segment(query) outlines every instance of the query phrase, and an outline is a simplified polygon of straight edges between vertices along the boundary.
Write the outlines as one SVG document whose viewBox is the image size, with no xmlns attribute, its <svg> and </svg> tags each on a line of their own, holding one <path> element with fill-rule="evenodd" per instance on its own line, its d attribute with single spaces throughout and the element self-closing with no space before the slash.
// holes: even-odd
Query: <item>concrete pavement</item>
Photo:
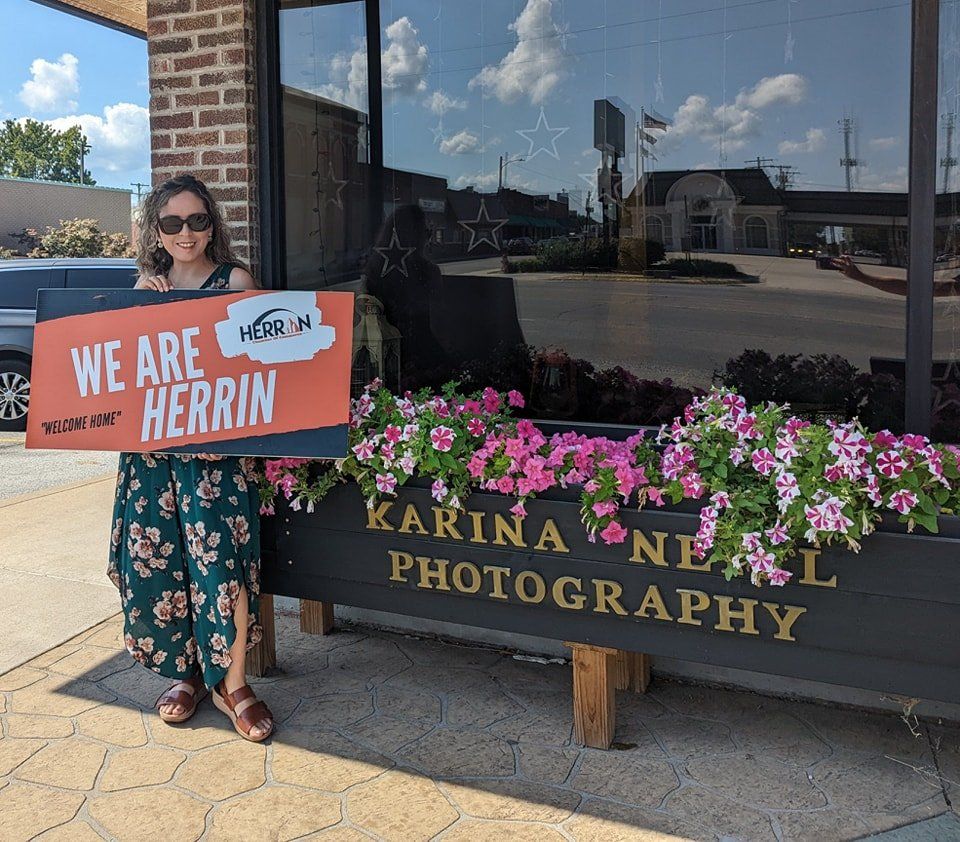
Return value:
<svg viewBox="0 0 960 842">
<path fill-rule="evenodd" d="M 0 499 L 0 590 L 3 594 L 5 610 L 0 613 L 0 673 L 41 653 L 99 622 L 119 610 L 119 593 L 105 575 L 112 505 L 116 473 L 55 488 L 42 489 L 33 493 Z"/>
<path fill-rule="evenodd" d="M 191 721 L 177 727 L 160 722 L 150 706 L 167 682 L 133 663 L 123 649 L 119 614 L 0 678 L 0 836 L 3 840 L 294 839 L 492 842 L 502 840 L 625 840 L 848 840 L 899 829 L 887 839 L 905 842 L 960 839 L 960 818 L 949 806 L 960 804 L 960 728 L 906 722 L 896 717 L 765 698 L 753 694 L 656 680 L 647 695 L 620 694 L 615 748 L 608 751 L 581 748 L 571 742 L 570 667 L 519 661 L 504 653 L 346 627 L 327 637 L 304 635 L 291 615 L 277 618 L 278 673 L 252 683 L 274 712 L 279 728 L 265 746 L 243 742 L 207 698 Z"/>
</svg>

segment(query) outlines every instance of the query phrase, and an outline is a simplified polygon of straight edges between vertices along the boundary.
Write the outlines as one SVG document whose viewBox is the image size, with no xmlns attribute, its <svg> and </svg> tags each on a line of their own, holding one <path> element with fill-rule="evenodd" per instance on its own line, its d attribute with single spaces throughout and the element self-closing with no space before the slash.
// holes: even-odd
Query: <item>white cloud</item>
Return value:
<svg viewBox="0 0 960 842">
<path fill-rule="evenodd" d="M 405 15 L 387 26 L 385 30 L 388 45 L 381 55 L 382 90 L 389 96 L 401 96 L 422 93 L 427 89 L 426 74 L 428 67 L 428 48 L 419 42 L 419 32 Z M 366 39 L 358 38 L 353 53 L 338 53 L 329 60 L 330 77 L 336 81 L 324 84 L 314 89 L 318 95 L 360 110 L 366 109 L 367 74 L 366 53 Z"/>
<path fill-rule="evenodd" d="M 59 132 L 78 124 L 90 142 L 91 152 L 85 162 L 88 169 L 98 168 L 112 173 L 149 169 L 149 114 L 147 109 L 131 103 L 118 103 L 104 108 L 103 116 L 86 114 L 55 118 L 46 122 Z"/>
<path fill-rule="evenodd" d="M 449 96 L 444 90 L 435 90 L 428 95 L 424 101 L 424 105 L 433 112 L 441 115 L 452 109 L 463 110 L 467 108 L 467 101 Z"/>
<path fill-rule="evenodd" d="M 562 80 L 564 62 L 559 29 L 552 17 L 555 0 L 526 0 L 526 4 L 518 17 L 509 27 L 517 35 L 517 44 L 498 64 L 485 66 L 467 85 L 471 90 L 480 87 L 486 95 L 493 95 L 503 103 L 513 103 L 525 95 L 533 105 L 541 105 Z"/>
<path fill-rule="evenodd" d="M 778 147 L 778 153 L 781 155 L 813 153 L 822 150 L 826 143 L 826 136 L 824 130 L 817 128 L 809 128 L 805 135 L 805 140 L 799 141 L 783 140 Z"/>
<path fill-rule="evenodd" d="M 869 140 L 869 145 L 873 148 L 881 150 L 886 150 L 894 148 L 900 145 L 901 141 L 899 137 L 892 136 L 888 137 L 873 138 Z"/>
<path fill-rule="evenodd" d="M 439 147 L 439 151 L 443 154 L 451 155 L 466 154 L 478 151 L 480 146 L 479 138 L 468 130 L 465 129 L 452 136 L 441 141 Z"/>
<path fill-rule="evenodd" d="M 77 101 L 71 98 L 79 93 L 78 66 L 78 59 L 70 53 L 63 53 L 55 63 L 41 58 L 34 59 L 30 67 L 31 78 L 24 83 L 19 94 L 20 99 L 31 112 L 43 112 L 72 111 L 77 108 Z"/>
<path fill-rule="evenodd" d="M 797 74 L 782 74 L 772 77 L 763 77 L 753 88 L 741 90 L 736 97 L 736 102 L 740 107 L 755 109 L 762 109 L 777 104 L 787 104 L 794 105 L 801 102 L 805 99 L 807 91 L 807 82 L 805 78 Z"/>
<path fill-rule="evenodd" d="M 874 173 L 868 166 L 864 165 L 859 168 L 857 181 L 859 189 L 889 192 L 906 192 L 908 188 L 908 171 L 906 166 L 900 166 L 891 171 L 878 172 Z"/>
<path fill-rule="evenodd" d="M 452 182 L 452 186 L 457 189 L 462 189 L 469 186 L 473 186 L 479 190 L 492 189 L 497 188 L 499 183 L 498 172 L 494 171 L 489 173 L 464 174 L 459 176 Z M 534 190 L 539 189 L 536 183 L 511 169 L 509 175 L 504 177 L 505 185 L 515 189 Z"/>
<path fill-rule="evenodd" d="M 795 105 L 806 97 L 807 85 L 805 78 L 796 74 L 782 74 L 774 77 L 764 77 L 752 87 L 742 89 L 731 103 L 715 105 L 704 94 L 690 94 L 673 115 L 672 124 L 657 147 L 658 154 L 666 154 L 678 147 L 685 138 L 692 137 L 719 149 L 722 145 L 724 152 L 733 152 L 746 146 L 749 139 L 761 134 L 763 120 L 762 111 L 775 105 Z"/>
</svg>

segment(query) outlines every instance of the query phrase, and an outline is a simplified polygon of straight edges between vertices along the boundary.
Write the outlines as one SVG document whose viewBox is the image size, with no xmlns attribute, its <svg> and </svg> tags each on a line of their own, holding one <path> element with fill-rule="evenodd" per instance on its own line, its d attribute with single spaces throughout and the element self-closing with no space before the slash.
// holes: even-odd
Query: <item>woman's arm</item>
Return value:
<svg viewBox="0 0 960 842">
<path fill-rule="evenodd" d="M 261 288 L 257 282 L 247 270 L 240 267 L 236 267 L 232 269 L 229 279 L 229 288 L 233 290 L 257 290 Z"/>
<path fill-rule="evenodd" d="M 863 284 L 888 293 L 903 296 L 907 295 L 907 279 L 872 275 L 865 272 L 857 265 L 849 255 L 843 255 L 838 258 L 832 258 L 832 265 L 844 276 Z M 958 285 L 956 277 L 942 280 L 934 279 L 934 297 L 956 296 L 958 292 Z"/>
</svg>

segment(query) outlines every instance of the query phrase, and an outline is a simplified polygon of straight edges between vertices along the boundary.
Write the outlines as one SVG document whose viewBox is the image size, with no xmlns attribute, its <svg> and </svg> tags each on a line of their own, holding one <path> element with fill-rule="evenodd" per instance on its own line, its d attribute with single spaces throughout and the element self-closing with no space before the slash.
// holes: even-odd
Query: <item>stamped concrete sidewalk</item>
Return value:
<svg viewBox="0 0 960 842">
<path fill-rule="evenodd" d="M 655 680 L 647 696 L 620 695 L 615 751 L 584 750 L 572 744 L 570 667 L 517 660 L 498 652 L 347 628 L 325 638 L 301 634 L 295 617 L 277 617 L 278 660 L 283 671 L 254 682 L 281 724 L 266 746 L 243 742 L 207 698 L 192 721 L 178 727 L 161 723 L 150 707 L 166 682 L 134 664 L 123 650 L 119 615 L 0 677 L 0 840 L 271 839 L 501 840 L 856 839 L 907 825 L 890 840 L 960 839 L 960 819 L 949 805 L 960 805 L 960 727 L 919 724 L 915 733 L 899 718 Z"/>
</svg>

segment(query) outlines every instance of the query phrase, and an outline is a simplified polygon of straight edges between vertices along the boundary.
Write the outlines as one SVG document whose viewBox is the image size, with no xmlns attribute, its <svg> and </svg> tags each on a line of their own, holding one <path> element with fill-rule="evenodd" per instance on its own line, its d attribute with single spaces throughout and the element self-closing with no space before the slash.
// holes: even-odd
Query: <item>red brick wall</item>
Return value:
<svg viewBox="0 0 960 842">
<path fill-rule="evenodd" d="M 152 176 L 154 184 L 187 171 L 206 182 L 224 211 L 238 257 L 250 263 L 255 274 L 259 264 L 259 219 L 257 195 L 256 147 L 257 129 L 255 55 L 254 43 L 255 0 L 148 0 L 147 8 Z"/>
</svg>

